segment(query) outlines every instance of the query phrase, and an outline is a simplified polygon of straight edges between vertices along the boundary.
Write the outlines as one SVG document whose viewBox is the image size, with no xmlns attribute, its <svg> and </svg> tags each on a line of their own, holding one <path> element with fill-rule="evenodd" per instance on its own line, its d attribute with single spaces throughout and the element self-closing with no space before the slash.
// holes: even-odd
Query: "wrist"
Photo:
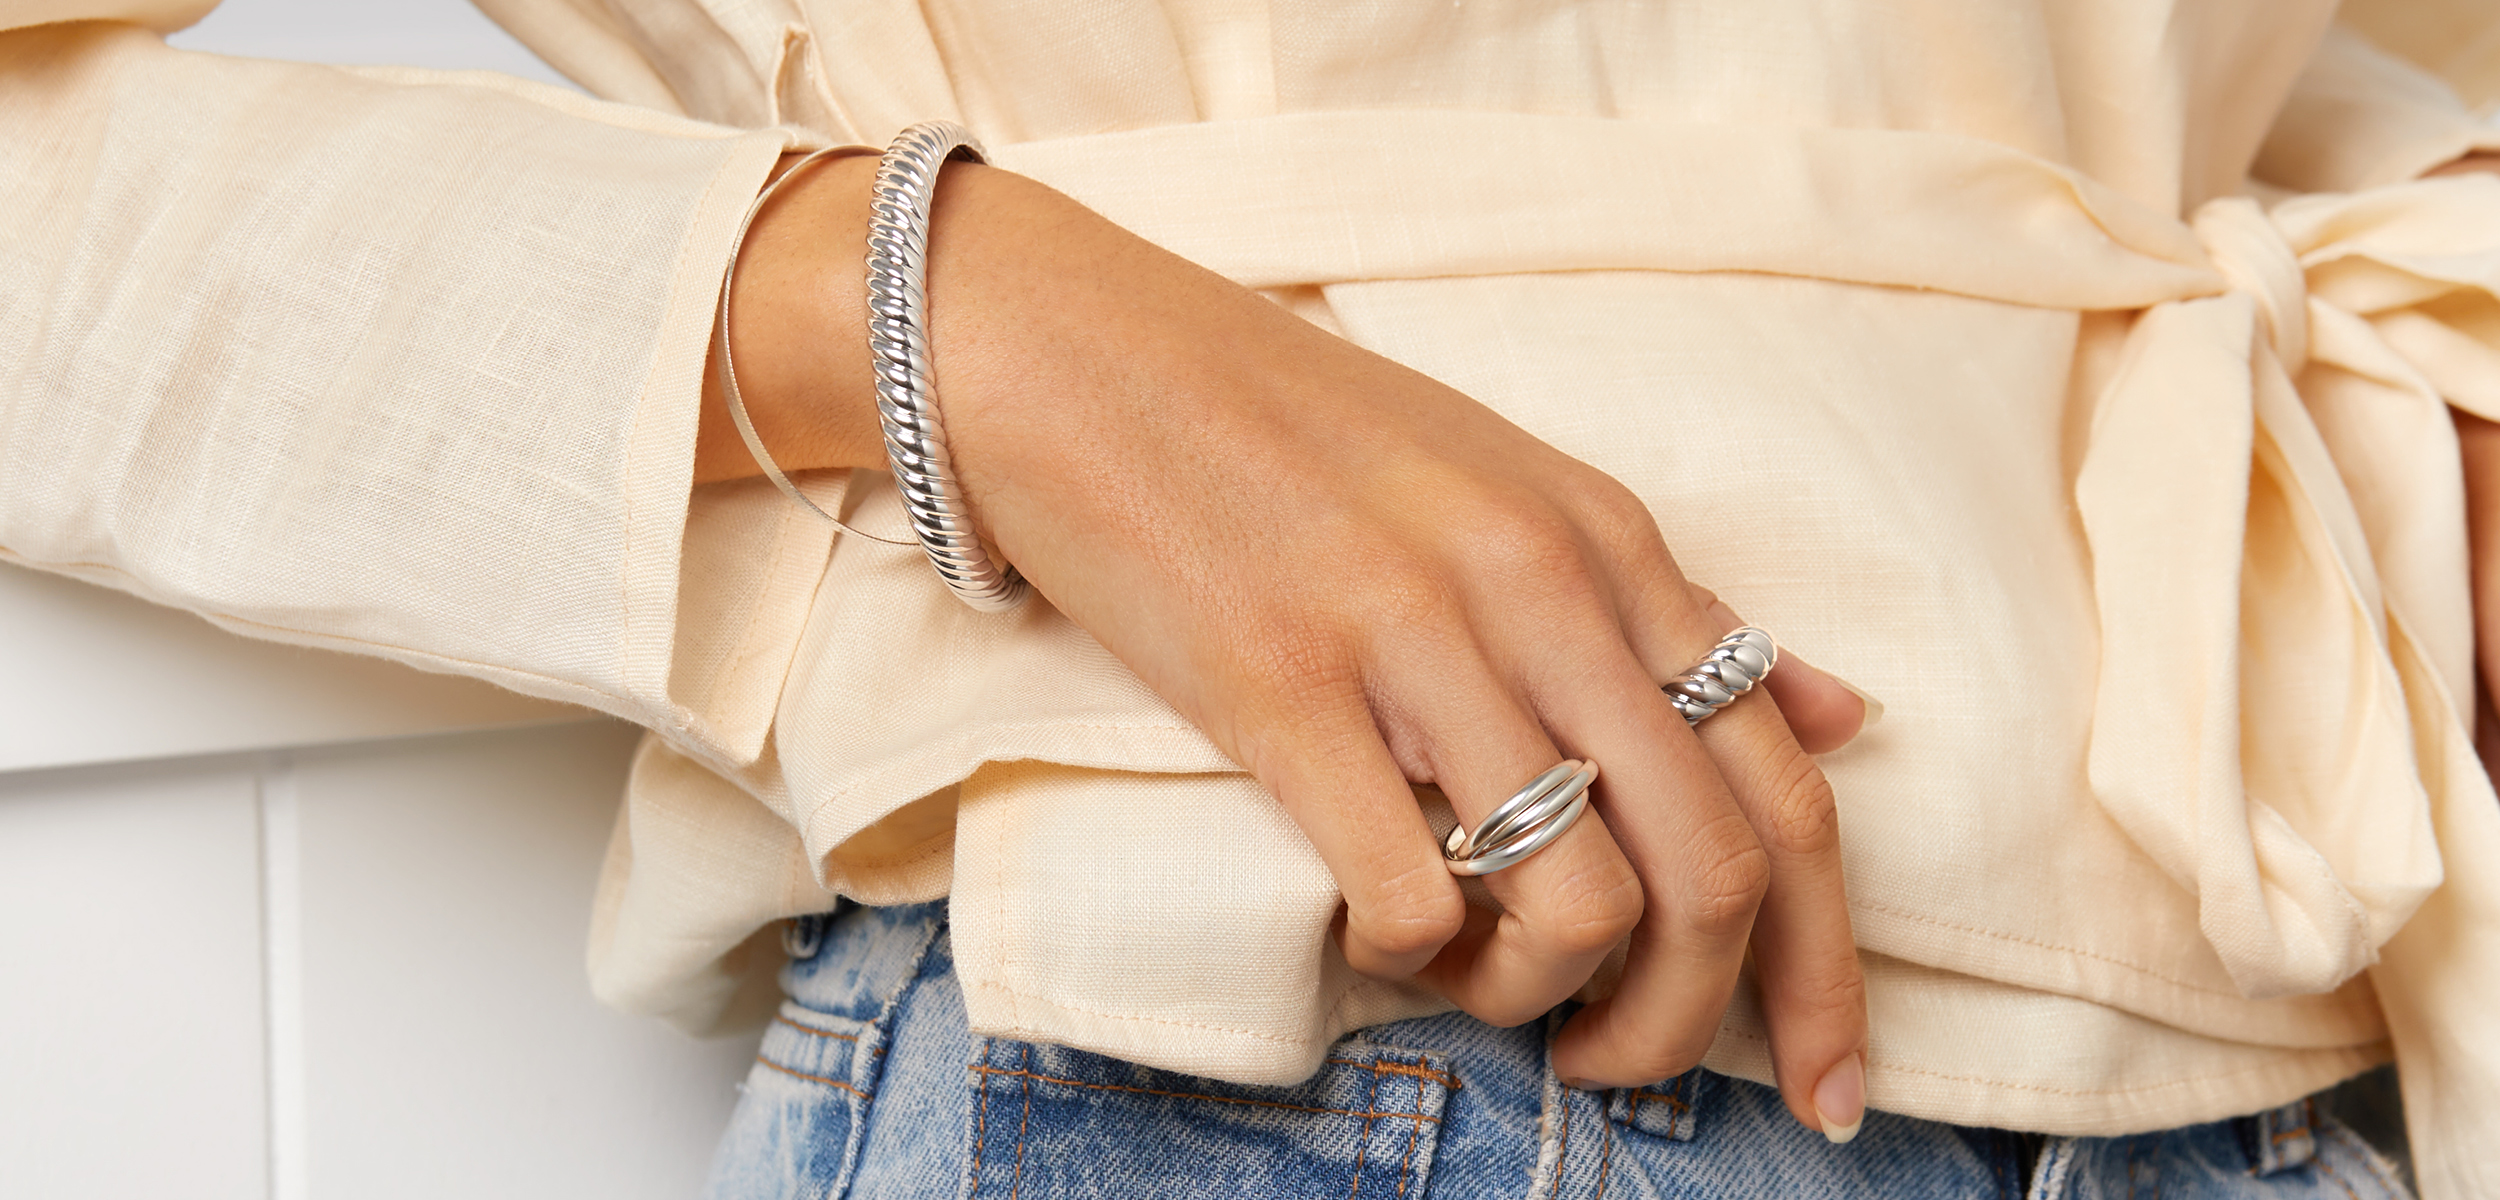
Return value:
<svg viewBox="0 0 2500 1200">
<path fill-rule="evenodd" d="M 792 181 L 758 213 L 738 259 L 730 332 L 744 404 L 765 446 L 786 472 L 883 464 L 865 339 L 864 265 L 868 197 L 876 166 L 874 155 L 854 155 L 817 164 Z M 761 471 L 736 431 L 719 387 L 717 345 L 705 373 L 695 465 L 696 483 L 757 475 Z M 801 156 L 784 154 L 776 178 Z"/>
</svg>

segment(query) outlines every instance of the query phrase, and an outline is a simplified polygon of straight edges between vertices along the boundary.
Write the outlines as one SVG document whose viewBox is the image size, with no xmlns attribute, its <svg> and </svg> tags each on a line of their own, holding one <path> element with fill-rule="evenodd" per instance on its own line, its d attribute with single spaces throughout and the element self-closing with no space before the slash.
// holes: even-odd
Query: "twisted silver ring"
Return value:
<svg viewBox="0 0 2500 1200">
<path fill-rule="evenodd" d="M 1599 772 L 1594 761 L 1565 760 L 1527 783 L 1487 817 L 1472 835 L 1463 826 L 1452 829 L 1442 848 L 1448 871 L 1459 876 L 1481 876 L 1521 862 L 1562 837 L 1588 807 L 1588 790 Z"/>
<path fill-rule="evenodd" d="M 1696 725 L 1753 688 L 1777 664 L 1778 650 L 1770 634 L 1758 628 L 1744 625 L 1724 636 L 1702 661 L 1661 688 L 1690 725 Z"/>
<path fill-rule="evenodd" d="M 1022 603 L 1030 588 L 1012 566 L 1003 565 L 982 545 L 953 472 L 931 382 L 925 277 L 930 213 L 939 172 L 950 157 L 984 162 L 986 154 L 967 130 L 949 121 L 914 124 L 897 136 L 880 161 L 872 192 L 867 264 L 868 331 L 879 415 L 892 471 L 913 528 L 939 575 L 958 598 L 979 611 L 1006 611 Z"/>
</svg>

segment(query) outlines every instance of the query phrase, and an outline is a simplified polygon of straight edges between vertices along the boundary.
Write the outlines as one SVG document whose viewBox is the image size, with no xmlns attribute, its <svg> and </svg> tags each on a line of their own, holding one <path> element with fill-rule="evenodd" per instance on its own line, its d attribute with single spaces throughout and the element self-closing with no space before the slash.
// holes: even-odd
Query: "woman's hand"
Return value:
<svg viewBox="0 0 2500 1200">
<path fill-rule="evenodd" d="M 957 165 L 938 190 L 929 281 L 939 402 L 959 478 L 991 543 L 1047 597 L 1275 792 L 1327 862 L 1345 895 L 1342 948 L 1357 970 L 1388 979 L 1420 975 L 1473 1015 L 1502 1026 L 1531 1020 L 1572 994 L 1628 934 L 1631 953 L 1617 994 L 1578 1013 L 1553 1049 L 1555 1070 L 1585 1087 L 1648 1084 L 1692 1067 L 1709 1047 L 1751 944 L 1783 1090 L 1791 1111 L 1810 1127 L 1852 1133 L 1863 1107 L 1864 986 L 1849 931 L 1831 790 L 1810 756 L 1853 737 L 1865 713 L 1858 698 L 1792 658 L 1771 675 L 1769 690 L 1690 730 L 1659 690 L 1739 620 L 1680 574 L 1643 502 L 1610 477 L 1553 449 L 1462 394 L 1316 328 L 1262 298 L 1143 241 L 1047 188 L 1000 170 Z M 758 222 L 739 276 L 737 361 L 761 434 L 786 467 L 881 466 L 860 305 L 870 159 L 816 167 Z M 1549 849 L 1485 880 L 1505 910 L 1497 917 L 1467 908 L 1408 785 L 1437 783 L 1471 829 L 1520 785 L 1566 756 L 1603 764 L 1594 811 Z M 715 401 L 706 408 L 701 478 L 754 473 Z"/>
<path fill-rule="evenodd" d="M 2476 619 L 2478 670 L 2476 742 L 2487 769 L 2500 773 L 2500 712 L 2494 712 L 2494 697 L 2500 697 L 2500 425 L 2457 409 L 2451 410 L 2459 436 L 2467 499 L 2472 587 Z M 2468 155 L 2427 173 L 2436 176 L 2482 173 L 2500 174 L 2500 153 L 2483 152 Z"/>
<path fill-rule="evenodd" d="M 2487 768 L 2500 773 L 2500 724 L 2493 709 L 2493 699 L 2500 696 L 2500 425 L 2454 408 L 2450 411 L 2457 427 L 2466 488 L 2472 587 L 2475 613 L 2478 672 L 2476 741 Z"/>
</svg>

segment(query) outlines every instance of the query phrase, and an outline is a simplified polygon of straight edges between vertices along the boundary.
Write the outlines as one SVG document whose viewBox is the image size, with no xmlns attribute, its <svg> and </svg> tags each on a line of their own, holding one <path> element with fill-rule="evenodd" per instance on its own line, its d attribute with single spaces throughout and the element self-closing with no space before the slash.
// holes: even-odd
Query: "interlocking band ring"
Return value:
<svg viewBox="0 0 2500 1200">
<path fill-rule="evenodd" d="M 1777 664 L 1778 650 L 1770 634 L 1758 628 L 1744 625 L 1723 637 L 1701 662 L 1665 685 L 1662 689 L 1690 726 L 1696 725 L 1753 688 Z"/>
<path fill-rule="evenodd" d="M 1453 875 L 1480 876 L 1517 864 L 1561 838 L 1588 807 L 1588 790 L 1599 772 L 1594 761 L 1564 760 L 1523 786 L 1484 820 L 1472 836 L 1463 826 L 1453 829 L 1443 845 L 1445 864 Z"/>
</svg>

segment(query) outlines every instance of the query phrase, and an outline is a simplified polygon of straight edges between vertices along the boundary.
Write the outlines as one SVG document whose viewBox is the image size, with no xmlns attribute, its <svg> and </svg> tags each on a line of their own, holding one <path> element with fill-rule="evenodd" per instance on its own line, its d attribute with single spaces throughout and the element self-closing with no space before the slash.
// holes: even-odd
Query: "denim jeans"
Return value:
<svg viewBox="0 0 2500 1200">
<path fill-rule="evenodd" d="M 1562 1087 L 1545 1063 L 1551 1023 L 1501 1030 L 1456 1013 L 1368 1028 L 1339 1042 L 1316 1078 L 1292 1087 L 1247 1087 L 1160 1071 L 1083 1051 L 969 1034 L 940 904 L 884 909 L 853 907 L 793 923 L 782 1012 L 769 1028 L 714 1168 L 712 1198 L 1184 1198 L 1415 1197 L 1419 1199 L 1876 1196 L 2083 1200 L 2250 1198 L 2361 1200 L 2405 1195 L 2389 1163 L 2313 1101 L 2206 1125 L 2117 1138 L 2047 1138 L 1870 1113 L 1856 1142 L 1837 1147 L 1795 1123 L 1772 1089 L 1698 1070 L 1648 1088 L 1589 1093 Z"/>
</svg>

